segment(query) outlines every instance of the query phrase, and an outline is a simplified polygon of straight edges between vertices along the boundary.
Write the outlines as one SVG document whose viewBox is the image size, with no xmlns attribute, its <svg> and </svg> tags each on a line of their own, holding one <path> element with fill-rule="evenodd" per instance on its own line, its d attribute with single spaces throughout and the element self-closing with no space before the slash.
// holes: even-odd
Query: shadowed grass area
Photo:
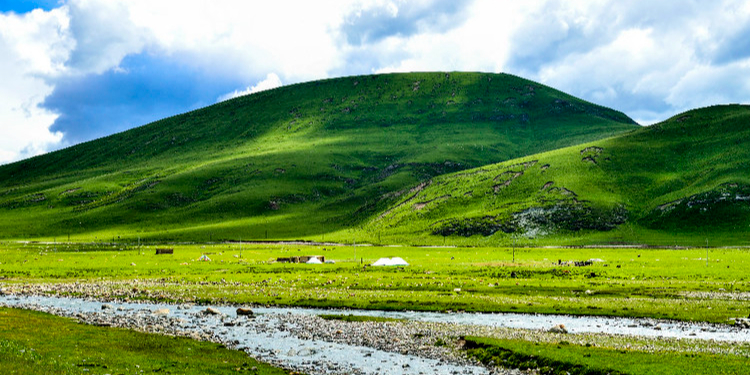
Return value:
<svg viewBox="0 0 750 375">
<path fill-rule="evenodd" d="M 747 359 L 742 356 L 701 354 L 686 354 L 670 352 L 649 352 L 630 350 L 616 350 L 596 347 L 596 343 L 584 346 L 571 344 L 565 341 L 561 341 L 555 344 L 530 342 L 521 340 L 507 340 L 471 337 L 467 337 L 467 354 L 486 364 L 492 363 L 513 368 L 539 368 L 539 374 L 546 375 L 568 374 L 573 375 L 602 375 L 643 374 L 666 375 L 691 374 L 747 374 Z"/>
<path fill-rule="evenodd" d="M 71 319 L 58 317 L 43 313 L 16 309 L 0 308 L 0 374 L 118 374 L 131 373 L 190 374 L 256 374 L 281 375 L 289 372 L 252 360 L 246 353 L 227 349 L 217 344 L 167 336 L 141 333 L 124 329 L 96 327 L 80 324 Z"/>
</svg>

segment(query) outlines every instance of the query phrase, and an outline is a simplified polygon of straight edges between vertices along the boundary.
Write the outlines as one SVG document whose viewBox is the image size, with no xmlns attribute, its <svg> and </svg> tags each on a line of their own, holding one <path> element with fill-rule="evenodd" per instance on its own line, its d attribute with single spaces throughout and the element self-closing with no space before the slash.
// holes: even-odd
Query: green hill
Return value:
<svg viewBox="0 0 750 375">
<path fill-rule="evenodd" d="M 750 244 L 750 106 L 730 105 L 693 110 L 652 126 L 611 138 L 537 154 L 497 164 L 437 177 L 422 185 L 368 225 L 368 231 L 386 233 L 394 239 L 440 243 L 443 236 L 451 236 L 451 243 L 508 243 L 514 240 L 524 243 L 561 244 L 642 243 L 660 245 L 697 245 L 709 240 L 709 245 L 734 244 Z"/>
<path fill-rule="evenodd" d="M 97 240 L 117 238 L 205 241 L 223 239 L 318 238 L 328 233 L 331 239 L 368 222 L 400 198 L 404 190 L 442 174 L 458 171 L 613 136 L 639 128 L 633 121 L 621 113 L 583 101 L 537 83 L 505 74 L 459 73 L 416 73 L 351 77 L 298 84 L 238 98 L 76 146 L 0 167 L 0 238 Z"/>
</svg>

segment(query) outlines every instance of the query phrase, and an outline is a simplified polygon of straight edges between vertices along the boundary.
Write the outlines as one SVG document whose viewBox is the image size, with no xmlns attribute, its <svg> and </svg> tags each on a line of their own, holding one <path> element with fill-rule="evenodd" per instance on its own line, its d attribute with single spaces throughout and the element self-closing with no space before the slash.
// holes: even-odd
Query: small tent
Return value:
<svg viewBox="0 0 750 375">
<path fill-rule="evenodd" d="M 197 260 L 202 261 L 211 261 L 211 259 L 204 254 Z"/>
<path fill-rule="evenodd" d="M 322 263 L 318 257 L 312 257 L 305 263 L 308 264 L 322 264 Z"/>
<path fill-rule="evenodd" d="M 408 263 L 403 259 L 399 257 L 395 257 L 393 258 L 381 258 L 377 261 L 372 264 L 372 266 L 408 266 Z"/>
</svg>

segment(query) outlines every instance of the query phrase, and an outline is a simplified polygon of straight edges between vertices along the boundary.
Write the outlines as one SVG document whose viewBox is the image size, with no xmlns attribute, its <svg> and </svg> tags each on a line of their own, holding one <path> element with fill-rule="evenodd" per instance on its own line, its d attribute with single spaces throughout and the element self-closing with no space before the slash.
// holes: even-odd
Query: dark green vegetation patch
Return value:
<svg viewBox="0 0 750 375">
<path fill-rule="evenodd" d="M 688 230 L 699 230 L 704 228 L 721 227 L 732 225 L 741 228 L 742 220 L 750 215 L 750 185 L 741 185 L 737 183 L 725 183 L 709 191 L 693 195 L 660 205 L 653 209 L 641 221 L 650 228 L 675 231 Z"/>
</svg>

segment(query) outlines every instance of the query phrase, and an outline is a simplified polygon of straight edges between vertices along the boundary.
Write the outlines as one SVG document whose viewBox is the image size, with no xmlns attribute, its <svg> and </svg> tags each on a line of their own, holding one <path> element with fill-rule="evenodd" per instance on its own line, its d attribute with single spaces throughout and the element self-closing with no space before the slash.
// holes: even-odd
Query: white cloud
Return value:
<svg viewBox="0 0 750 375">
<path fill-rule="evenodd" d="M 374 46 L 366 46 L 378 51 L 380 56 L 388 56 L 391 60 L 383 59 L 381 67 L 375 67 L 374 72 L 443 71 L 457 70 L 466 71 L 481 71 L 498 72 L 503 71 L 506 61 L 511 53 L 511 37 L 515 29 L 522 26 L 526 15 L 537 7 L 540 2 L 503 2 L 488 0 L 480 0 L 471 4 L 464 23 L 455 26 L 446 32 L 429 28 L 424 32 L 408 37 L 396 37 L 390 38 Z"/>
<path fill-rule="evenodd" d="M 195 0 L 181 1 L 177 7 L 174 3 L 146 0 L 122 1 L 127 10 L 127 20 L 139 31 L 132 34 L 132 38 L 144 41 L 143 46 L 148 51 L 169 56 L 179 56 L 188 64 L 203 69 L 224 72 L 249 80 L 257 79 L 260 72 L 274 71 L 286 80 L 294 81 L 315 79 L 327 76 L 328 72 L 340 62 L 334 32 L 348 8 L 347 2 L 327 0 L 312 2 L 299 2 L 285 1 L 263 2 L 217 1 L 208 2 Z M 98 2 L 110 4 L 109 0 L 94 0 Z"/>
<path fill-rule="evenodd" d="M 0 53 L 3 57 L 0 61 L 0 105 L 0 164 L 46 152 L 49 148 L 60 144 L 63 135 L 58 132 L 50 132 L 49 128 L 58 115 L 39 107 L 45 97 L 51 93 L 54 88 L 46 80 L 64 73 L 64 65 L 73 43 L 69 35 L 66 8 L 47 12 L 38 10 L 20 16 L 13 14 L 0 14 Z"/>
<path fill-rule="evenodd" d="M 750 60 L 720 67 L 710 66 L 699 66 L 692 69 L 679 80 L 669 91 L 666 101 L 677 108 L 694 108 L 707 106 L 715 104 L 738 103 L 743 104 L 750 104 L 750 80 L 744 77 L 750 77 Z"/>
<path fill-rule="evenodd" d="M 125 2 L 89 0 L 72 0 L 68 6 L 71 20 L 71 32 L 76 40 L 76 46 L 67 64 L 72 73 L 83 74 L 99 74 L 117 67 L 125 56 L 143 51 L 152 41 L 151 31 L 134 23 L 131 6 L 136 3 L 129 4 Z"/>
<path fill-rule="evenodd" d="M 531 79 L 535 79 L 580 97 L 624 111 L 642 123 L 654 123 L 691 108 L 694 103 L 719 103 L 730 99 L 739 100 L 739 90 L 713 85 L 714 91 L 720 91 L 726 95 L 713 95 L 689 83 L 691 78 L 708 69 L 714 75 L 727 76 L 738 69 L 712 60 L 717 52 L 732 47 L 732 38 L 750 23 L 750 12 L 744 1 L 727 0 L 711 3 L 668 1 L 599 2 L 581 1 L 549 1 L 530 17 L 535 21 L 518 30 L 512 48 L 525 50 L 512 55 L 509 68 Z M 532 43 L 534 35 L 544 35 L 549 42 Z M 746 84 L 750 79 L 745 75 L 734 78 Z"/>
<path fill-rule="evenodd" d="M 269 73 L 263 81 L 261 81 L 256 85 L 245 89 L 241 91 L 236 90 L 233 92 L 223 95 L 216 100 L 219 102 L 254 93 L 272 89 L 282 86 L 282 83 L 279 77 L 274 73 Z"/>
</svg>

